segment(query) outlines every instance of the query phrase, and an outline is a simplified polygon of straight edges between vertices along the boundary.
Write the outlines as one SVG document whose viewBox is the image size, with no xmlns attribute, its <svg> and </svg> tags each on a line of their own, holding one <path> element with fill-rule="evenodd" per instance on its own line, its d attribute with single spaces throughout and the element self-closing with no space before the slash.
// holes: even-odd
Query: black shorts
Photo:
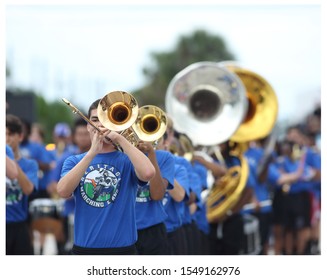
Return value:
<svg viewBox="0 0 327 280">
<path fill-rule="evenodd" d="M 34 251 L 32 243 L 29 229 L 27 221 L 23 222 L 11 223 L 6 223 L 6 254 L 9 255 L 33 255 Z"/>
<path fill-rule="evenodd" d="M 136 243 L 136 247 L 139 255 L 171 255 L 167 234 L 166 227 L 164 223 L 160 223 L 145 229 L 138 230 L 138 239 Z"/>
<path fill-rule="evenodd" d="M 272 217 L 272 213 L 270 212 L 264 213 L 260 212 L 258 213 L 252 213 L 252 215 L 258 218 L 259 222 L 260 239 L 260 243 L 262 247 L 262 249 L 264 245 L 268 243 L 270 234 L 271 233 Z"/>
<path fill-rule="evenodd" d="M 209 242 L 210 250 L 210 255 L 237 255 L 241 254 L 244 246 L 244 225 L 242 215 L 237 213 L 227 218 L 224 222 L 217 224 L 210 224 Z M 218 236 L 217 232 L 221 231 L 221 236 Z"/>
<path fill-rule="evenodd" d="M 276 189 L 274 192 L 272 207 L 273 211 L 272 217 L 272 221 L 273 225 L 281 225 L 283 224 L 284 208 L 284 199 L 286 195 L 281 189 Z"/>
<path fill-rule="evenodd" d="M 75 245 L 74 244 L 70 254 L 74 255 L 136 255 L 136 249 L 134 243 L 133 245 L 125 247 L 111 248 L 88 248 L 82 247 Z"/>
<path fill-rule="evenodd" d="M 287 229 L 292 230 L 297 230 L 305 228 L 310 227 L 310 213 L 311 209 L 310 196 L 309 192 L 304 191 L 299 193 L 292 194 L 287 194 L 284 199 L 285 199 L 284 210 L 283 226 Z"/>
<path fill-rule="evenodd" d="M 187 237 L 185 231 L 186 230 L 182 227 L 179 227 L 179 228 L 172 232 L 167 233 L 169 246 L 170 246 L 170 253 L 173 255 L 185 255 L 188 253 L 187 250 Z"/>
</svg>

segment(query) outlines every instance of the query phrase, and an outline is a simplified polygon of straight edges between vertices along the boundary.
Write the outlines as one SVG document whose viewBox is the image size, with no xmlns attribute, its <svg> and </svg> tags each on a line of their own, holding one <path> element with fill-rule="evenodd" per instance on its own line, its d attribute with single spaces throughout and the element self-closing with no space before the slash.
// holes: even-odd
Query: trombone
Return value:
<svg viewBox="0 0 327 280">
<path fill-rule="evenodd" d="M 140 108 L 135 98 L 129 93 L 122 91 L 113 91 L 105 95 L 100 101 L 97 108 L 98 116 L 99 120 L 104 127 L 117 132 L 124 136 L 132 145 L 136 146 L 140 141 L 151 142 L 155 145 L 158 139 L 165 133 L 167 125 L 167 117 L 164 111 L 158 107 L 151 105 L 147 105 Z M 65 98 L 61 99 L 73 109 L 73 113 L 77 113 L 85 120 L 96 129 L 100 131 L 98 127 Z M 123 151 L 118 145 L 113 143 L 118 150 Z M 109 138 L 105 138 L 112 142 Z"/>
<path fill-rule="evenodd" d="M 76 114 L 80 115 L 80 116 L 94 128 L 99 132 L 101 133 L 101 130 L 88 118 L 79 110 L 69 101 L 65 98 L 62 98 L 62 101 L 71 108 L 73 113 Z M 113 142 L 109 137 L 105 137 L 108 141 L 112 143 L 117 150 L 122 151 L 121 147 Z"/>
</svg>

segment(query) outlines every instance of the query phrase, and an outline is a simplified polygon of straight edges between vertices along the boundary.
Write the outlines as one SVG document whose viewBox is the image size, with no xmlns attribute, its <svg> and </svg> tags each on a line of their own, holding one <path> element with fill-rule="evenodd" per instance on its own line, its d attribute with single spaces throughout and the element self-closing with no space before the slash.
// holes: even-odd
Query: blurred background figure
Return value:
<svg viewBox="0 0 327 280">
<path fill-rule="evenodd" d="M 33 123 L 31 127 L 31 132 L 29 136 L 29 140 L 36 143 L 43 144 L 44 146 L 45 140 L 45 131 L 43 127 L 40 123 Z"/>
<path fill-rule="evenodd" d="M 64 153 L 69 152 L 73 153 L 76 149 L 76 147 L 72 142 L 72 134 L 70 126 L 66 123 L 62 122 L 58 122 L 55 126 L 53 130 L 53 143 L 46 145 L 46 149 L 51 152 L 51 153 L 56 160 L 60 158 Z"/>
<path fill-rule="evenodd" d="M 18 174 L 18 170 L 16 164 L 16 163 L 14 160 L 14 154 L 11 148 L 7 143 L 6 146 L 6 177 L 12 180 L 13 179 L 17 178 Z"/>
<path fill-rule="evenodd" d="M 61 157 L 57 159 L 55 169 L 52 171 L 50 181 L 47 187 L 48 192 L 50 193 L 52 197 L 59 197 L 56 190 L 57 184 L 60 179 L 61 171 L 64 162 L 70 155 L 80 154 L 84 153 L 88 151 L 91 145 L 91 139 L 89 133 L 87 129 L 87 123 L 83 118 L 79 118 L 75 120 L 72 131 L 72 144 L 76 146 L 76 149 L 68 149 L 63 153 Z M 62 207 L 63 207 L 60 218 L 63 227 L 64 241 L 57 240 L 58 254 L 68 254 L 73 246 L 74 238 L 73 240 L 74 214 L 74 209 L 75 205 L 74 196 L 64 200 Z"/>
<path fill-rule="evenodd" d="M 23 130 L 23 125 L 20 119 L 16 116 L 9 114 L 6 117 L 6 142 L 12 149 L 14 156 L 14 160 L 18 163 L 16 165 L 18 173 L 16 179 L 7 179 L 6 182 L 6 255 L 33 255 L 34 253 L 28 221 L 29 212 L 28 205 L 28 197 L 38 186 L 38 177 L 37 179 L 38 166 L 36 160 L 24 158 L 20 151 L 20 144 L 24 137 Z"/>
</svg>

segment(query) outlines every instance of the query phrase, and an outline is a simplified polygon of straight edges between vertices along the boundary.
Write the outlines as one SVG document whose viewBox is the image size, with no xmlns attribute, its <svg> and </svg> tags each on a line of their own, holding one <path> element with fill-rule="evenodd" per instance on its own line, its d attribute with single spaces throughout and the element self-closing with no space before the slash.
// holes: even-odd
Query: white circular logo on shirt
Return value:
<svg viewBox="0 0 327 280">
<path fill-rule="evenodd" d="M 92 206 L 101 208 L 105 207 L 115 201 L 119 191 L 121 176 L 120 172 L 114 167 L 110 167 L 104 164 L 97 164 L 89 167 L 84 176 L 80 185 L 80 189 L 81 195 L 85 202 Z"/>
</svg>

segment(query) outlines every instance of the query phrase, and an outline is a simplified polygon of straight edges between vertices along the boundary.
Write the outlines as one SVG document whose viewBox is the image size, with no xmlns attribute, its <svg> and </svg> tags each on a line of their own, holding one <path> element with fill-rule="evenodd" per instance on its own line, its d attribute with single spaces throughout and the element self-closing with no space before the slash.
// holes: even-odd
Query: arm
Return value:
<svg viewBox="0 0 327 280">
<path fill-rule="evenodd" d="M 119 134 L 113 131 L 112 131 L 110 132 L 109 132 L 108 136 L 114 143 L 118 143 L 123 149 L 125 154 L 128 156 L 134 166 L 137 177 L 142 181 L 146 182 L 151 180 L 154 176 L 156 171 L 155 168 L 148 157 L 141 151 L 137 148 L 132 145 L 126 138 Z"/>
<path fill-rule="evenodd" d="M 59 196 L 63 198 L 69 198 L 74 191 L 78 185 L 86 170 L 93 159 L 102 149 L 105 135 L 95 130 L 93 132 L 91 148 L 90 149 L 79 163 L 72 168 L 67 174 L 60 179 L 57 185 L 57 191 Z"/>
<path fill-rule="evenodd" d="M 184 197 L 185 197 L 185 193 L 186 193 L 184 188 L 180 185 L 176 179 L 174 179 L 174 188 L 172 190 L 168 190 L 168 192 L 174 200 L 174 201 L 179 202 L 183 201 Z"/>
<path fill-rule="evenodd" d="M 27 195 L 31 194 L 32 193 L 34 189 L 34 185 L 33 184 L 28 178 L 19 165 L 17 165 L 18 173 L 18 178 L 17 176 L 18 182 L 18 183 L 21 187 L 24 194 Z"/>
<path fill-rule="evenodd" d="M 190 199 L 186 202 L 187 204 L 188 205 L 192 205 L 190 204 L 195 203 L 197 198 L 196 199 L 196 194 L 192 191 L 190 191 L 189 198 Z"/>
<path fill-rule="evenodd" d="M 298 169 L 294 172 L 290 173 L 281 173 L 281 176 L 278 178 L 277 183 L 278 185 L 291 184 L 299 180 L 303 174 L 304 170 L 305 158 L 305 156 L 302 156 Z"/>
<path fill-rule="evenodd" d="M 92 151 L 89 151 L 81 161 L 75 166 L 64 176 L 60 179 L 56 187 L 57 192 L 60 197 L 65 198 L 69 198 L 74 191 L 78 185 L 86 170 L 96 154 L 92 153 Z"/>
<path fill-rule="evenodd" d="M 160 200 L 163 198 L 166 191 L 168 185 L 168 181 L 162 177 L 159 165 L 158 164 L 155 151 L 151 143 L 144 142 L 140 142 L 138 145 L 138 149 L 144 153 L 148 153 L 148 158 L 154 167 L 155 171 L 155 175 L 153 177 L 150 181 L 150 195 L 152 200 Z"/>
<path fill-rule="evenodd" d="M 249 187 L 245 187 L 242 192 L 239 199 L 236 204 L 232 209 L 232 213 L 236 213 L 240 212 L 240 211 L 244 206 L 252 201 L 254 197 L 254 193 L 253 189 Z"/>
<path fill-rule="evenodd" d="M 297 181 L 301 176 L 301 174 L 296 173 L 298 172 L 294 172 L 292 173 L 282 173 L 278 180 L 277 181 L 277 185 L 291 184 Z"/>
<path fill-rule="evenodd" d="M 215 162 L 214 161 L 210 162 L 206 160 L 202 157 L 198 155 L 194 155 L 192 160 L 195 161 L 197 161 L 203 165 L 209 170 L 211 171 L 213 176 L 216 178 L 218 178 L 226 174 L 227 170 L 226 167 Z"/>
<path fill-rule="evenodd" d="M 16 163 L 13 159 L 9 158 L 6 154 L 6 176 L 10 179 L 16 179 L 18 176 L 18 167 Z"/>
</svg>

